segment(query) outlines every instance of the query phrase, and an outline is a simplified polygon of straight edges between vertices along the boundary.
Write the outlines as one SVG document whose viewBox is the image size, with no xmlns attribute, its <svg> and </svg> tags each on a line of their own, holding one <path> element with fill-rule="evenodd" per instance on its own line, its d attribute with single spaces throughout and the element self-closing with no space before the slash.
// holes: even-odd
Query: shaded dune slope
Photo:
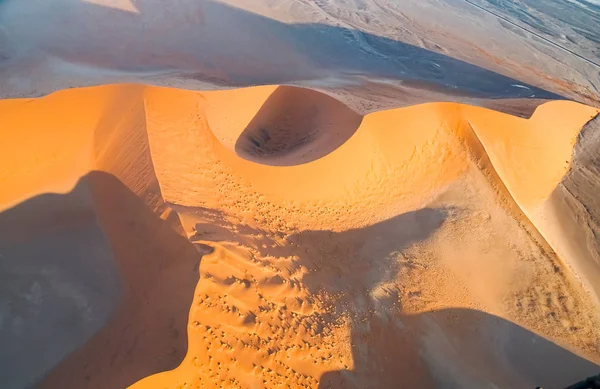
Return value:
<svg viewBox="0 0 600 389">
<path fill-rule="evenodd" d="M 210 92 L 208 96 L 209 103 L 207 114 L 210 127 L 222 143 L 235 150 L 238 155 L 249 160 L 270 165 L 291 165 L 309 162 L 319 158 L 335 150 L 354 134 L 361 122 L 361 116 L 333 98 L 313 90 L 287 86 L 241 89 L 233 96 L 227 92 Z M 240 102 L 232 101 L 232 97 Z"/>
<path fill-rule="evenodd" d="M 94 111 L 72 110 L 70 96 L 53 95 L 37 109 L 47 113 L 45 124 L 31 133 L 33 146 L 51 154 L 62 169 L 53 169 L 52 161 L 45 160 L 36 170 L 22 160 L 1 162 L 15 167 L 10 174 L 21 175 L 20 181 L 10 179 L 8 188 L 31 188 L 35 182 L 44 191 L 68 192 L 63 194 L 40 194 L 25 192 L 26 197 L 36 196 L 2 213 L 2 265 L 9 273 L 22 267 L 33 273 L 21 285 L 10 289 L 6 295 L 16 311 L 12 313 L 33 328 L 25 333 L 21 324 L 14 324 L 17 333 L 26 338 L 9 337 L 4 344 L 18 346 L 18 352 L 4 351 L 3 357 L 12 359 L 20 370 L 2 370 L 3 382 L 10 387 L 19 388 L 37 381 L 59 362 L 63 361 L 44 381 L 44 387 L 125 387 L 150 374 L 177 366 L 187 349 L 185 332 L 190 301 L 196 283 L 199 256 L 190 243 L 177 232 L 182 230 L 177 219 L 163 213 L 165 209 L 149 155 L 141 87 L 124 90 L 105 88 L 96 93 L 87 90 L 79 97 L 81 105 L 93 106 Z M 38 300 L 23 300 L 32 284 L 39 285 Z M 65 142 L 77 137 L 86 140 L 65 150 Z M 26 158 L 38 151 L 25 149 L 21 157 Z M 47 356 L 36 353 L 43 343 Z M 90 237 L 82 234 L 91 229 L 96 234 Z M 45 187 L 45 177 L 54 177 L 56 181 L 49 181 Z M 19 282 L 19 272 L 11 282 Z M 40 339 L 30 339 L 33 333 Z M 9 113 L 19 114 L 17 108 Z M 3 195 L 14 194 L 4 190 Z M 62 251 L 56 245 L 66 246 Z"/>
<path fill-rule="evenodd" d="M 2 381 L 17 388 L 43 379 L 42 388 L 163 387 L 267 387 L 282 383 L 297 387 L 356 388 L 414 385 L 419 387 L 562 386 L 600 369 L 600 339 L 595 330 L 600 323 L 593 287 L 597 264 L 594 132 L 587 127 L 578 138 L 579 130 L 598 113 L 596 109 L 571 102 L 551 102 L 539 107 L 529 120 L 480 108 L 450 103 L 427 104 L 360 116 L 327 95 L 301 88 L 268 86 L 231 91 L 195 92 L 138 85 L 115 85 L 58 92 L 40 99 L 10 100 L 0 103 L 0 112 L 7 141 L 1 146 L 0 165 L 15 167 L 0 171 L 0 232 L 0 260 L 3 312 L 12 322 L 0 360 L 13 359 L 11 368 L 1 369 Z M 571 225 L 586 229 L 572 238 L 587 240 L 568 249 L 560 238 Z M 34 354 L 35 345 L 52 340 L 63 347 L 48 347 L 52 355 Z M 553 216 L 568 223 L 561 230 L 548 220 Z M 75 331 L 61 326 L 68 318 L 75 318 Z M 49 319 L 43 330 L 35 326 L 41 315 Z M 58 277 L 43 266 L 64 272 Z"/>
<path fill-rule="evenodd" d="M 600 219 L 597 189 L 600 184 L 600 161 L 598 153 L 600 145 L 600 120 L 596 118 L 587 124 L 578 136 L 578 141 L 574 150 L 573 159 L 569 170 L 546 201 L 541 205 L 536 215 L 540 220 L 548 239 L 553 245 L 558 253 L 567 259 L 577 274 L 586 275 L 580 278 L 595 295 L 598 300 L 600 296 L 600 239 L 600 228 L 599 223 Z"/>
</svg>

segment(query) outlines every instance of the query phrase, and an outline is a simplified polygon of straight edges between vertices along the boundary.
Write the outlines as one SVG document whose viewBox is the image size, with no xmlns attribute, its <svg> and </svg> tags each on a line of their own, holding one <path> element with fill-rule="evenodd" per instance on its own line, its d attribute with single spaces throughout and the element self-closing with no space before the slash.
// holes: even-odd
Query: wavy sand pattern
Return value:
<svg viewBox="0 0 600 389">
<path fill-rule="evenodd" d="M 600 178 L 597 151 L 598 110 L 575 102 L 555 101 L 542 104 L 529 119 L 457 103 L 432 103 L 359 115 L 330 96 L 311 90 L 287 86 L 267 86 L 225 91 L 199 92 L 141 85 L 123 84 L 60 91 L 38 99 L 0 101 L 3 140 L 0 151 L 0 170 L 0 274 L 20 275 L 0 282 L 9 315 L 0 318 L 0 369 L 10 389 L 38 383 L 45 388 L 397 388 L 562 387 L 600 371 L 600 347 L 598 204 L 595 194 Z M 39 353 L 39 344 L 61 344 Z"/>
</svg>

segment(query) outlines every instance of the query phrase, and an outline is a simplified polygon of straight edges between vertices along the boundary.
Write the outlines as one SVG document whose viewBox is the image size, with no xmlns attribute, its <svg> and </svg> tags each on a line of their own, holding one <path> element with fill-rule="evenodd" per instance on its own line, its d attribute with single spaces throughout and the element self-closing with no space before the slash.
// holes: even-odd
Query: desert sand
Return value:
<svg viewBox="0 0 600 389">
<path fill-rule="evenodd" d="M 600 281 L 598 133 L 598 109 L 570 101 L 545 102 L 528 119 L 459 103 L 429 103 L 361 115 L 325 93 L 293 86 L 264 86 L 222 91 L 193 91 L 136 84 L 119 84 L 58 91 L 44 97 L 0 101 L 0 265 L 1 273 L 0 366 L 5 388 L 224 388 L 561 388 L 600 371 Z"/>
<path fill-rule="evenodd" d="M 290 84 L 337 93 L 351 89 L 352 105 L 377 105 L 377 110 L 437 101 L 459 102 L 480 105 L 479 99 L 519 98 L 568 99 L 596 106 L 600 98 L 599 62 L 600 10 L 597 0 L 521 0 L 517 1 L 405 0 L 400 3 L 376 0 L 175 0 L 167 3 L 160 0 L 4 0 L 0 6 L 0 98 L 35 97 L 72 87 L 131 82 L 198 90 L 218 89 L 271 84 Z M 499 18 L 471 4 L 476 3 L 506 19 Z M 526 29 L 508 23 L 507 19 Z"/>
</svg>

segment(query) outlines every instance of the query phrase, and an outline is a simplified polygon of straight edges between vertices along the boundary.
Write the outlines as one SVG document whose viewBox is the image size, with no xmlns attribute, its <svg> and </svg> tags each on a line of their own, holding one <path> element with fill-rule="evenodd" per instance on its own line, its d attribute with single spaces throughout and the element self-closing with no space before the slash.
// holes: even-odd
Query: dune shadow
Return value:
<svg viewBox="0 0 600 389">
<path fill-rule="evenodd" d="M 339 309 L 336 313 L 351 318 L 350 339 L 354 369 L 326 373 L 320 380 L 319 388 L 327 389 L 348 388 L 428 388 L 535 387 L 562 388 L 600 372 L 599 366 L 514 323 L 484 312 L 470 309 L 447 309 L 415 315 L 403 314 L 402 303 L 406 296 L 392 284 L 403 268 L 421 266 L 419 258 L 404 250 L 414 244 L 428 239 L 452 213 L 452 209 L 424 209 L 404 214 L 364 228 L 337 233 L 326 231 L 314 231 L 302 232 L 290 238 L 295 244 L 308 248 L 299 261 L 309 270 L 302 281 L 315 295 L 336 296 L 334 303 Z M 409 295 L 419 292 L 409 291 Z"/>
<path fill-rule="evenodd" d="M 71 193 L 39 195 L 0 214 L 0 343 L 0 378 L 3 388 L 41 387 L 48 388 L 124 388 L 147 376 L 177 367 L 185 355 L 187 348 L 187 326 L 188 314 L 198 277 L 198 268 L 201 255 L 187 239 L 178 233 L 178 220 L 171 218 L 163 220 L 147 208 L 144 202 L 112 175 L 101 172 L 92 172 L 81 179 Z"/>
<path fill-rule="evenodd" d="M 362 117 L 335 99 L 317 91 L 296 87 L 280 86 L 270 95 L 236 141 L 235 150 L 238 155 L 252 161 L 272 165 L 293 165 L 306 163 L 324 156 L 338 148 L 354 134 L 360 125 Z"/>
<path fill-rule="evenodd" d="M 5 389 L 30 387 L 72 351 L 81 346 L 104 326 L 116 308 L 122 290 L 118 272 L 118 267 L 108 240 L 97 221 L 87 183 L 83 179 L 69 194 L 43 194 L 27 200 L 0 214 L 0 345 L 0 381 Z"/>
<path fill-rule="evenodd" d="M 70 63 L 126 72 L 122 75 L 112 72 L 113 82 L 151 80 L 153 76 L 176 75 L 184 79 L 196 79 L 223 86 L 245 86 L 261 84 L 284 84 L 333 86 L 340 79 L 344 85 L 359 83 L 365 78 L 395 80 L 423 89 L 435 89 L 454 96 L 459 100 L 465 95 L 480 98 L 530 98 L 561 99 L 557 94 L 435 51 L 348 27 L 316 23 L 288 24 L 215 1 L 183 1 L 165 8 L 164 3 L 154 0 L 131 0 L 135 11 L 119 9 L 79 0 L 60 0 L 51 6 L 24 7 L 17 2 L 0 3 L 0 19 L 5 25 L 7 43 L 21 36 L 29 37 L 47 53 Z M 61 22 L 64 17 L 86 26 L 73 35 L 68 24 Z M 32 35 L 21 33 L 23 28 L 36 32 Z M 107 19 L 111 21 L 111 28 L 105 28 Z M 7 62 L 19 67 L 16 60 Z"/>
<path fill-rule="evenodd" d="M 398 327 L 376 317 L 354 326 L 352 330 L 354 369 L 328 372 L 321 377 L 319 388 L 326 389 L 349 388 L 387 388 L 412 387 L 457 388 L 508 387 L 561 389 L 599 373 L 600 366 L 520 326 L 499 317 L 477 310 L 454 308 L 400 317 L 402 326 Z"/>
<path fill-rule="evenodd" d="M 278 257 L 295 256 L 299 259 L 290 266 L 304 268 L 302 284 L 322 301 L 329 301 L 327 320 L 334 322 L 342 316 L 350 318 L 350 339 L 353 368 L 326 372 L 319 380 L 319 389 L 394 388 L 454 388 L 511 387 L 560 389 L 600 372 L 600 366 L 537 334 L 512 322 L 485 312 L 466 308 L 451 308 L 414 314 L 404 314 L 402 306 L 404 299 L 416 295 L 417 291 L 401 291 L 394 284 L 400 271 L 407 268 L 425 266 L 408 249 L 414 244 L 427 240 L 451 215 L 452 209 L 424 209 L 400 215 L 370 226 L 341 232 L 325 231 L 302 231 L 289 235 L 282 244 L 281 238 L 268 231 L 228 221 L 227 214 L 200 208 L 182 208 L 181 212 L 194 212 L 205 220 L 196 224 L 192 240 L 237 242 L 255 250 L 263 256 Z M 320 332 L 327 323 L 319 323 L 316 332 Z"/>
</svg>

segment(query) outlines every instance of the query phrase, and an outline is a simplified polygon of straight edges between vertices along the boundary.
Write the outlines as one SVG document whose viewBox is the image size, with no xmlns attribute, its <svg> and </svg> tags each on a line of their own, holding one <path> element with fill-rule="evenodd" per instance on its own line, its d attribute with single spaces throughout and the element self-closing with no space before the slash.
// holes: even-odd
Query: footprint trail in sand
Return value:
<svg viewBox="0 0 600 389">
<path fill-rule="evenodd" d="M 597 207 L 593 194 L 599 180 L 597 149 L 598 109 L 572 102 L 558 101 L 542 104 L 529 119 L 457 103 L 432 103 L 359 115 L 331 97 L 312 90 L 287 86 L 267 86 L 225 91 L 198 92 L 140 85 L 112 85 L 56 92 L 43 98 L 0 101 L 4 137 L 0 149 L 0 175 L 0 267 L 35 281 L 1 283 L 15 312 L 0 339 L 10 352 L 0 351 L 0 362 L 11 356 L 12 370 L 1 371 L 13 388 L 39 383 L 44 388 L 295 388 L 562 387 L 600 370 L 598 283 Z M 34 352 L 37 343 L 62 343 L 46 355 Z M 575 225 L 586 249 L 569 239 Z M 61 312 L 79 319 L 64 327 Z M 57 272 L 77 263 L 77 272 Z"/>
</svg>

